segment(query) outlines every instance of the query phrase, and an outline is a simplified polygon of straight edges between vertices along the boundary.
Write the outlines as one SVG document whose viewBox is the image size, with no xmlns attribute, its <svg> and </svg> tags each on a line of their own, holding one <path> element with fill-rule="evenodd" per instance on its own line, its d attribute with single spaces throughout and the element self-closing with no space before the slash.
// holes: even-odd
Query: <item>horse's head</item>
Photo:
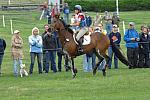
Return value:
<svg viewBox="0 0 150 100">
<path fill-rule="evenodd" d="M 59 30 L 66 29 L 69 33 L 73 33 L 73 31 L 68 27 L 71 26 L 67 24 L 63 19 L 64 18 L 59 18 L 59 16 L 55 16 L 53 20 L 52 24 L 54 28 L 54 30 L 61 31 Z"/>
<path fill-rule="evenodd" d="M 63 20 L 58 17 L 60 16 L 55 16 L 53 19 L 52 26 L 53 24 L 54 29 L 59 31 L 60 30 L 65 29 L 66 25 L 66 24 Z"/>
</svg>

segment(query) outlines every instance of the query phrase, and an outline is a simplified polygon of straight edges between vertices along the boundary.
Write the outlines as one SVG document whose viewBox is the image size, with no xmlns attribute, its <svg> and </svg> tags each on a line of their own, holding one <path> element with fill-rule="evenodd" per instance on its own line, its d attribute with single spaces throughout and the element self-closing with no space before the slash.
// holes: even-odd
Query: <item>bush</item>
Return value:
<svg viewBox="0 0 150 100">
<path fill-rule="evenodd" d="M 69 5 L 71 10 L 73 10 L 75 5 L 78 4 L 80 4 L 82 7 L 84 11 L 100 11 L 102 12 L 107 10 L 108 11 L 116 11 L 116 0 L 65 0 L 65 3 L 66 1 Z M 150 10 L 150 0 L 119 0 L 119 10 L 122 11 L 127 11 L 142 10 Z"/>
</svg>

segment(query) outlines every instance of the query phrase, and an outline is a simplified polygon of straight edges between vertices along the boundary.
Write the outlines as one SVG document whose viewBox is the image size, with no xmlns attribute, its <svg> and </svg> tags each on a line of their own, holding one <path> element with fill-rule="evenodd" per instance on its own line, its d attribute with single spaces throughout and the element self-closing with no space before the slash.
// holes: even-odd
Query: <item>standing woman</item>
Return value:
<svg viewBox="0 0 150 100">
<path fill-rule="evenodd" d="M 18 64 L 20 66 L 21 63 L 22 65 L 22 61 L 23 51 L 22 53 L 23 42 L 22 38 L 20 36 L 20 32 L 17 30 L 15 30 L 13 35 L 12 38 L 11 45 L 12 45 L 11 49 L 13 61 L 14 73 L 15 76 L 18 76 Z"/>
<path fill-rule="evenodd" d="M 32 74 L 33 73 L 33 69 L 35 61 L 35 58 L 37 55 L 38 67 L 39 74 L 42 74 L 42 38 L 39 34 L 39 29 L 36 27 L 35 26 L 32 30 L 32 35 L 30 36 L 29 37 L 30 53 L 30 55 L 31 61 L 29 74 Z"/>
</svg>

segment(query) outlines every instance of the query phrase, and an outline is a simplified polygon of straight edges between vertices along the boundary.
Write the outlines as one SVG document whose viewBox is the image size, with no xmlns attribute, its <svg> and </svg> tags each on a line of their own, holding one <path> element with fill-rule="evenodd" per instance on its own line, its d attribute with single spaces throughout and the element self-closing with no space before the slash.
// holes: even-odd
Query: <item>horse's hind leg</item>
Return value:
<svg viewBox="0 0 150 100">
<path fill-rule="evenodd" d="M 105 64 L 102 69 L 103 75 L 104 76 L 106 76 L 106 68 L 108 67 L 108 63 L 110 59 L 111 58 L 107 55 L 106 54 L 105 52 L 104 54 L 101 55 L 105 58 L 105 61 L 106 59 Z"/>
<path fill-rule="evenodd" d="M 94 52 L 96 56 L 97 56 L 99 60 L 95 67 L 94 67 L 93 71 L 93 75 L 95 75 L 98 67 L 100 64 L 104 59 L 100 54 L 98 54 L 100 53 L 95 50 Z M 106 74 L 105 70 L 103 69 L 102 68 L 103 74 L 104 77 Z"/>
</svg>

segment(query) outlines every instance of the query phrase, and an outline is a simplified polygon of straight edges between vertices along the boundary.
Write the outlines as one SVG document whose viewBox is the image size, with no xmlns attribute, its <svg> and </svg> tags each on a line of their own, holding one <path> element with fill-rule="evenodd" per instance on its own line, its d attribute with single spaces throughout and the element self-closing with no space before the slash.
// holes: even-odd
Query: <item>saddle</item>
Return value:
<svg viewBox="0 0 150 100">
<path fill-rule="evenodd" d="M 86 33 L 81 37 L 79 41 L 82 41 L 82 45 L 86 45 L 90 44 L 91 40 L 91 37 L 89 32 Z M 78 33 L 79 32 L 77 32 L 73 34 L 73 38 L 76 44 L 79 45 L 76 39 L 76 37 Z"/>
</svg>

